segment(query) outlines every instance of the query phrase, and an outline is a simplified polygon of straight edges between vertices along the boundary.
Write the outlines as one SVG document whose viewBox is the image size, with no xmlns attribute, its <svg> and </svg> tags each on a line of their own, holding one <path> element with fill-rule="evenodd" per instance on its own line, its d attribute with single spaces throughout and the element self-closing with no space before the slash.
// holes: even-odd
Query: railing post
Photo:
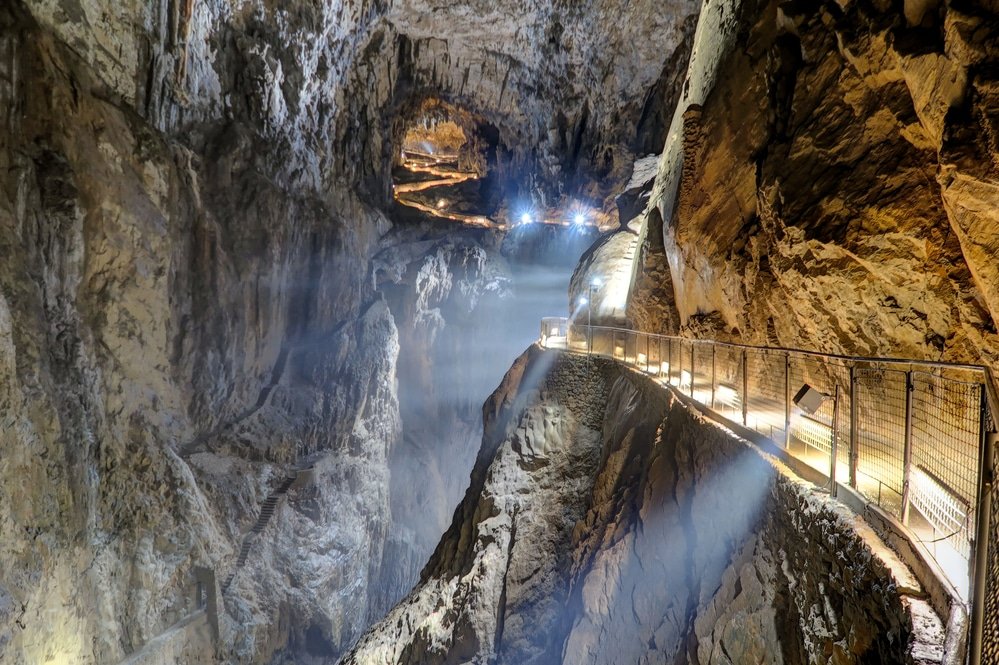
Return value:
<svg viewBox="0 0 999 665">
<path fill-rule="evenodd" d="M 833 418 L 832 420 L 830 450 L 830 470 L 829 474 L 830 488 L 830 495 L 836 498 L 838 491 L 836 477 L 836 471 L 838 451 L 839 417 L 841 392 L 839 382 L 836 381 L 834 393 Z"/>
<path fill-rule="evenodd" d="M 650 340 L 649 333 L 646 333 L 645 337 L 646 341 L 646 358 L 645 369 L 646 373 L 649 373 L 650 363 Z"/>
<path fill-rule="evenodd" d="M 788 448 L 790 443 L 791 407 L 790 363 L 790 353 L 785 351 L 784 384 L 785 427 L 785 448 Z"/>
<path fill-rule="evenodd" d="M 748 404 L 749 400 L 748 391 L 748 357 L 746 349 L 742 349 L 742 364 L 743 392 L 741 401 L 742 413 L 742 422 L 743 426 L 747 426 L 748 422 Z"/>
<path fill-rule="evenodd" d="M 977 502 L 974 549 L 969 563 L 971 584 L 971 608 L 969 646 L 969 665 L 981 665 L 982 657 L 987 584 L 989 549 L 997 544 L 989 542 L 991 518 L 991 502 L 994 478 L 994 449 L 996 442 L 996 433 L 988 431 L 989 419 L 986 385 L 980 384 L 980 443 L 979 448 Z"/>
<path fill-rule="evenodd" d="M 692 340 L 690 344 L 691 352 L 690 377 L 690 387 L 689 389 L 691 399 L 694 397 L 695 368 L 695 361 L 696 345 Z"/>
<path fill-rule="evenodd" d="M 912 396 L 913 390 L 912 373 L 909 369 L 905 374 L 905 397 L 903 467 L 903 487 L 901 511 L 902 524 L 908 525 L 909 519 L 911 470 L 912 454 Z"/>
<path fill-rule="evenodd" d="M 858 419 L 857 399 L 856 401 L 857 390 L 856 369 L 855 365 L 851 364 L 849 370 L 849 374 L 850 386 L 849 390 L 850 408 L 850 432 L 849 437 L 850 449 L 849 460 L 850 464 L 849 475 L 849 482 L 851 487 L 857 488 L 857 473 L 859 462 Z"/>
<path fill-rule="evenodd" d="M 712 353 L 711 356 L 711 408 L 715 409 L 716 379 L 716 344 L 712 341 L 711 348 Z"/>
</svg>

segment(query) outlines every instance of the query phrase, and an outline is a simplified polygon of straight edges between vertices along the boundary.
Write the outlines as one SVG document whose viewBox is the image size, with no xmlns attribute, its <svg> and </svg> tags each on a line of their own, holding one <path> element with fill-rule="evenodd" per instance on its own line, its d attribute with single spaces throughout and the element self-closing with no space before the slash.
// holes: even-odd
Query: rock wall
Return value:
<svg viewBox="0 0 999 665">
<path fill-rule="evenodd" d="M 156 128 L 186 142 L 199 143 L 217 124 L 244 122 L 283 146 L 279 171 L 318 186 L 332 171 L 376 200 L 389 198 L 388 167 L 397 150 L 396 116 L 414 108 L 426 97 L 442 97 L 483 118 L 500 132 L 505 174 L 519 183 L 522 196 L 547 203 L 564 193 L 581 194 L 600 204 L 620 178 L 627 177 L 632 152 L 658 150 L 690 49 L 689 38 L 699 6 L 685 1 L 630 3 L 623 11 L 614 1 L 568 6 L 545 0 L 505 0 L 500 3 L 385 2 L 374 0 L 274 4 L 260 0 L 162 0 L 152 3 L 131 0 L 108 7 L 98 2 L 32 0 L 25 3 L 32 16 L 82 58 L 116 98 Z"/>
<path fill-rule="evenodd" d="M 394 593 L 371 618 L 377 620 L 409 590 L 446 529 L 465 490 L 482 434 L 482 405 L 514 359 L 536 338 L 538 322 L 545 315 L 565 309 L 565 292 L 572 267 L 594 232 L 541 225 L 505 233 L 473 228 L 455 229 L 453 225 L 426 222 L 399 226 L 383 237 L 373 263 L 377 289 L 384 294 L 401 333 L 398 372 L 402 438 L 391 454 L 393 526 L 391 563 L 382 567 L 392 581 L 383 586 Z"/>
<path fill-rule="evenodd" d="M 341 663 L 621 663 L 779 663 L 940 662 L 944 631 L 909 573 L 859 519 L 783 471 L 741 439 L 704 420 L 652 381 L 606 361 L 546 352 L 533 346 L 517 361 L 485 406 L 486 432 L 467 493 L 415 590 L 365 635 Z"/>
<path fill-rule="evenodd" d="M 442 96 L 498 126 L 509 174 L 525 164 L 524 191 L 552 192 L 570 171 L 612 181 L 635 147 L 661 140 L 662 117 L 679 85 L 670 66 L 686 61 L 693 4 L 631 3 L 622 22 L 613 2 L 566 8 L 541 0 L 486 7 L 352 1 L 322 3 L 210 0 L 123 1 L 17 0 L 0 7 L 0 470 L 0 658 L 7 662 L 117 663 L 193 611 L 192 570 L 204 566 L 232 584 L 222 591 L 220 658 L 233 663 L 325 658 L 337 653 L 412 582 L 413 560 L 392 575 L 402 540 L 392 516 L 425 504 L 408 502 L 412 486 L 392 484 L 393 451 L 403 431 L 395 382 L 400 341 L 395 315 L 376 288 L 374 257 L 390 224 L 372 205 L 388 202 L 396 114 L 427 95 Z M 305 458 L 315 463 L 311 483 L 293 487 L 257 535 L 258 514 Z M 489 286 L 475 275 L 455 303 Z M 429 282 L 451 279 L 449 257 Z M 445 476 L 449 494 L 465 475 Z"/>
<path fill-rule="evenodd" d="M 992 102 L 996 14 L 986 5 L 833 2 L 806 7 L 772 2 L 734 2 L 732 47 L 722 50 L 711 92 L 676 119 L 667 147 L 682 145 L 680 164 L 663 164 L 652 203 L 665 220 L 663 254 L 645 272 L 652 275 L 638 292 L 665 286 L 674 292 L 675 322 L 637 302 L 632 318 L 651 329 L 860 355 L 887 355 L 995 364 L 997 346 L 990 269 L 983 265 L 997 223 L 986 210 L 997 207 Z M 669 281 L 657 277 L 663 263 L 670 267 Z"/>
<path fill-rule="evenodd" d="M 451 513 L 464 492 L 481 433 L 481 404 L 503 369 L 483 357 L 483 349 L 492 346 L 501 364 L 503 347 L 496 348 L 495 319 L 511 308 L 514 295 L 513 275 L 498 252 L 499 237 L 492 232 L 475 229 L 456 231 L 451 226 L 431 224 L 398 228 L 384 237 L 374 261 L 375 278 L 399 324 L 401 353 L 397 370 L 403 435 L 389 462 L 396 490 L 392 497 L 393 524 L 397 525 L 392 542 L 394 562 L 383 571 L 399 582 L 385 585 L 394 595 L 385 598 L 372 620 L 380 619 L 411 586 L 450 521 Z"/>
<path fill-rule="evenodd" d="M 315 631 L 328 650 L 361 631 L 389 520 L 387 455 L 399 431 L 394 382 L 397 330 L 367 278 L 367 259 L 387 222 L 349 197 L 322 196 L 292 184 L 269 166 L 281 150 L 244 126 L 231 125 L 214 135 L 201 154 L 166 138 L 142 119 L 71 49 L 14 6 L 2 9 L 2 115 L 0 199 L 0 449 L 0 649 L 4 662 L 114 663 L 126 657 L 193 609 L 193 568 L 204 565 L 224 579 L 262 502 L 302 451 L 324 451 L 331 455 L 314 514 L 297 513 L 268 532 L 284 559 L 255 550 L 225 601 L 221 653 L 230 662 L 266 661 L 274 651 Z M 287 569 L 302 575 L 289 586 Z"/>
</svg>

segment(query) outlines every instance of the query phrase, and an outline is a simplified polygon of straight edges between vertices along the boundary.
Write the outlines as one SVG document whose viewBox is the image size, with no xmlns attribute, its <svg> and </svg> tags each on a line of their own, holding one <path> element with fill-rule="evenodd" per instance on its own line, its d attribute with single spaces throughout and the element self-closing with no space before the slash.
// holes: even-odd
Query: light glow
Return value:
<svg viewBox="0 0 999 665">
<path fill-rule="evenodd" d="M 691 386 L 691 374 L 686 370 L 682 370 L 680 378 L 680 386 Z"/>
<path fill-rule="evenodd" d="M 828 454 L 831 452 L 831 441 L 832 431 L 830 426 L 816 421 L 806 416 L 800 416 L 792 425 L 792 432 L 794 436 L 804 443 Z"/>
<path fill-rule="evenodd" d="M 584 225 L 586 220 L 585 216 L 581 214 L 577 213 L 574 218 L 574 221 L 576 225 Z"/>
<path fill-rule="evenodd" d="M 669 375 L 670 366 L 669 362 L 663 361 L 660 365 L 660 375 Z"/>
<path fill-rule="evenodd" d="M 527 212 L 525 212 L 521 215 L 520 220 L 522 224 L 530 224 L 533 220 L 531 214 Z"/>
<path fill-rule="evenodd" d="M 740 399 L 738 394 L 734 388 L 726 385 L 719 385 L 716 390 L 715 396 L 715 400 L 732 407 L 740 406 Z"/>
<path fill-rule="evenodd" d="M 967 525 L 967 506 L 921 468 L 917 466 L 912 469 L 911 502 L 933 526 L 938 531 L 944 533 L 959 532 Z"/>
</svg>

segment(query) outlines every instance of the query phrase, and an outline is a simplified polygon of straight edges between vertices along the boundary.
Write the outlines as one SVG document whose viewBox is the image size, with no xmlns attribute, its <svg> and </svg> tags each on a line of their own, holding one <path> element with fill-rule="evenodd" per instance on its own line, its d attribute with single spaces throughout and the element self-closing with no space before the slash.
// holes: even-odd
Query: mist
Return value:
<svg viewBox="0 0 999 665">
<path fill-rule="evenodd" d="M 519 355 L 538 339 L 542 317 L 567 314 L 569 281 L 580 255 L 597 239 L 597 229 L 528 224 L 503 233 L 450 225 L 411 227 L 397 231 L 385 253 L 397 259 L 392 272 L 402 278 L 379 285 L 391 308 L 399 331 L 400 350 L 397 368 L 402 439 L 393 449 L 391 457 L 393 519 L 400 542 L 400 564 L 414 578 L 451 522 L 452 514 L 464 494 L 482 438 L 482 406 Z M 405 257 L 406 266 L 398 266 L 399 256 Z"/>
</svg>

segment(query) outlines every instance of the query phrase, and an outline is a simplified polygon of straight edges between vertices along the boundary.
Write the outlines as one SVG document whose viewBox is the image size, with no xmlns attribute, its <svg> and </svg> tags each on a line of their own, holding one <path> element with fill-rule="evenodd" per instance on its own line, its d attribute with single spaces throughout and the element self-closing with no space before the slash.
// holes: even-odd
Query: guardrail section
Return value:
<svg viewBox="0 0 999 665">
<path fill-rule="evenodd" d="M 891 359 L 853 358 L 795 350 L 757 347 L 650 334 L 626 329 L 580 325 L 562 317 L 543 320 L 542 344 L 607 357 L 633 365 L 723 415 L 773 440 L 790 454 L 826 475 L 835 494 L 837 483 L 850 487 L 906 527 L 966 602 L 971 598 L 975 566 L 979 494 L 983 479 L 985 433 L 992 430 L 986 390 L 987 372 L 983 367 Z"/>
</svg>

